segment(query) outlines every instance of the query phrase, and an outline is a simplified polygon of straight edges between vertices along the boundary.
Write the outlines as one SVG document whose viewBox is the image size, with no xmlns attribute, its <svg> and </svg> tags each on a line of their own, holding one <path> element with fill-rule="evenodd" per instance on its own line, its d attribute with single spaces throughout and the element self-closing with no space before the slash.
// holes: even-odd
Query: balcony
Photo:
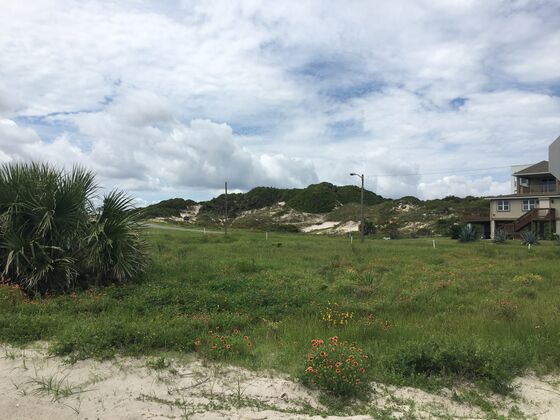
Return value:
<svg viewBox="0 0 560 420">
<path fill-rule="evenodd" d="M 522 186 L 518 186 L 517 194 L 522 195 L 543 195 L 559 193 L 560 191 L 556 184 L 535 184 L 537 185 Z"/>
</svg>

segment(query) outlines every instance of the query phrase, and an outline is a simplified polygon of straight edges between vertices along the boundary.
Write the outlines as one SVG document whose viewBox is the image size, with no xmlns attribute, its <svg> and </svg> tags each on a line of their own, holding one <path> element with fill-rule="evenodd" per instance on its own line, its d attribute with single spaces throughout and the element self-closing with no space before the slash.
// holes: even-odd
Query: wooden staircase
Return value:
<svg viewBox="0 0 560 420">
<path fill-rule="evenodd" d="M 536 221 L 548 221 L 553 222 L 555 219 L 555 208 L 534 208 L 523 215 L 513 222 L 508 224 L 503 225 L 503 229 L 508 233 L 512 235 L 520 231 L 525 227 L 530 224 Z"/>
</svg>

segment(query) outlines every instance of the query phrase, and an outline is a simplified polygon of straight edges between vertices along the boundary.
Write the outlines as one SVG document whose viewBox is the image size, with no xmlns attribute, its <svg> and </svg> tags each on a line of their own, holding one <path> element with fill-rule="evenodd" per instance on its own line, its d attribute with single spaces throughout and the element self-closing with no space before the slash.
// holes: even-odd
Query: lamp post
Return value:
<svg viewBox="0 0 560 420">
<path fill-rule="evenodd" d="M 352 173 L 350 173 L 350 176 L 357 176 L 362 179 L 361 180 L 361 193 L 360 214 L 361 222 L 360 227 L 361 241 L 363 244 L 365 234 L 364 217 L 364 174 Z"/>
</svg>

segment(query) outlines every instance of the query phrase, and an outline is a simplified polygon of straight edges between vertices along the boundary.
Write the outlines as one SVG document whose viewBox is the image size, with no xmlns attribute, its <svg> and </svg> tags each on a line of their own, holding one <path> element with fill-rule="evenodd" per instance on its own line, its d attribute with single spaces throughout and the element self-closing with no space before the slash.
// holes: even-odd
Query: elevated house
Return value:
<svg viewBox="0 0 560 420">
<path fill-rule="evenodd" d="M 527 165 L 517 165 L 512 167 L 512 194 L 489 197 L 490 205 L 489 217 L 466 217 L 465 221 L 482 225 L 487 236 L 493 238 L 496 230 L 502 229 L 514 237 L 518 236 L 524 230 L 529 229 L 534 231 L 542 238 L 547 238 L 560 231 L 560 137 L 549 146 L 549 160 Z"/>
</svg>

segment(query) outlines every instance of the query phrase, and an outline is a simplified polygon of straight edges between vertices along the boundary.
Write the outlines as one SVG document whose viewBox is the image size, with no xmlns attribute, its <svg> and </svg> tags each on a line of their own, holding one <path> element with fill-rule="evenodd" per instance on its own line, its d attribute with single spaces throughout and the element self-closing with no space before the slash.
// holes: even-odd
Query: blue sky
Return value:
<svg viewBox="0 0 560 420">
<path fill-rule="evenodd" d="M 414 195 L 424 198 L 507 193 L 510 187 L 508 166 L 546 160 L 547 147 L 560 133 L 560 3 L 552 0 L 484 1 L 467 0 L 324 1 L 164 1 L 123 0 L 101 1 L 41 0 L 26 2 L 8 1 L 0 4 L 0 161 L 45 160 L 64 167 L 79 164 L 94 170 L 105 188 L 123 187 L 145 203 L 174 196 L 205 199 L 217 194 L 226 179 L 232 189 L 243 191 L 259 185 L 298 187 L 322 180 L 344 185 L 356 181 L 347 175 L 353 171 L 366 173 L 366 186 L 387 197 Z"/>
</svg>

